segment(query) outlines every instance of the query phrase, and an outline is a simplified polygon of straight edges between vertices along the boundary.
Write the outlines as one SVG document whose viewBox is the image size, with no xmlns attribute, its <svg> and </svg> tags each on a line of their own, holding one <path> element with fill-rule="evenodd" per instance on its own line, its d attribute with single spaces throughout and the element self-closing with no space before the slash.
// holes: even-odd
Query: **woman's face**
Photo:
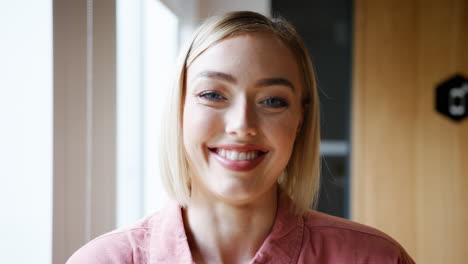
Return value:
<svg viewBox="0 0 468 264">
<path fill-rule="evenodd" d="M 245 33 L 222 40 L 205 51 L 194 61 L 187 71 L 186 92 L 183 115 L 183 140 L 192 174 L 192 196 L 202 194 L 233 203 L 242 203 L 252 201 L 267 193 L 276 191 L 276 182 L 288 163 L 293 149 L 293 145 L 302 120 L 301 92 L 303 88 L 298 66 L 290 50 L 278 39 L 270 33 Z"/>
</svg>

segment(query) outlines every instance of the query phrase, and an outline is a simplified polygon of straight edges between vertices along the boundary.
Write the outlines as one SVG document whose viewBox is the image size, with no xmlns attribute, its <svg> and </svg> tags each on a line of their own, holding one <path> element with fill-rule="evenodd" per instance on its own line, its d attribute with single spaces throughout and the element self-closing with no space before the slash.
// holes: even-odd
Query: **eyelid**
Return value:
<svg viewBox="0 0 468 264">
<path fill-rule="evenodd" d="M 288 100 L 284 98 L 276 96 L 270 96 L 260 102 L 260 104 L 266 105 L 267 107 L 276 109 L 288 107 L 290 104 Z M 279 100 L 281 105 L 271 105 L 265 104 L 265 101 L 269 100 L 273 100 L 271 99 L 275 100 Z"/>
<path fill-rule="evenodd" d="M 221 92 L 210 90 L 206 90 L 201 92 L 200 92 L 195 95 L 198 97 L 206 100 L 213 101 L 217 101 L 226 99 L 226 98 Z M 215 99 L 209 98 L 205 96 L 210 94 L 214 94 L 222 98 Z"/>
</svg>

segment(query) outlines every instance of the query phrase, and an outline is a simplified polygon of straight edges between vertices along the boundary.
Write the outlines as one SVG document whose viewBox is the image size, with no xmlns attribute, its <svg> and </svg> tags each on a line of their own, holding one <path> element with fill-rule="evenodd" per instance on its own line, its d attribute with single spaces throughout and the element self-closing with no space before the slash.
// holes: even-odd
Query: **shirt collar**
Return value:
<svg viewBox="0 0 468 264">
<path fill-rule="evenodd" d="M 302 218 L 293 214 L 292 210 L 292 201 L 286 194 L 281 193 L 278 205 L 276 217 L 271 231 L 251 262 L 252 264 L 269 263 L 296 263 L 300 252 L 303 237 L 304 227 L 304 222 Z M 161 211 L 154 220 L 150 248 L 150 263 L 182 263 L 193 264 L 193 261 L 184 227 L 181 208 L 175 201 L 171 201 L 166 208 Z"/>
<path fill-rule="evenodd" d="M 188 264 L 194 263 L 192 257 L 188 243 L 183 221 L 181 208 L 178 203 L 174 201 L 170 201 L 168 205 L 161 211 L 160 211 L 152 224 L 151 240 L 150 245 L 150 264 L 171 264 L 175 263 Z"/>
<path fill-rule="evenodd" d="M 302 217 L 294 215 L 292 211 L 292 200 L 283 191 L 281 193 L 278 205 L 277 214 L 271 232 L 262 245 L 252 262 L 252 264 L 268 263 L 297 263 L 302 243 L 304 228 L 304 222 Z"/>
</svg>

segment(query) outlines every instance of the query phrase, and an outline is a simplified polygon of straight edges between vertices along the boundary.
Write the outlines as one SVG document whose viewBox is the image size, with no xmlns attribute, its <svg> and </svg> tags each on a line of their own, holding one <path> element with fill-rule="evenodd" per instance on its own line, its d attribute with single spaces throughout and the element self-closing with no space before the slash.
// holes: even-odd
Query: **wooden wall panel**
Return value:
<svg viewBox="0 0 468 264">
<path fill-rule="evenodd" d="M 354 220 L 379 228 L 396 238 L 419 263 L 461 263 L 468 258 L 468 246 L 466 242 L 468 234 L 468 119 L 457 124 L 437 113 L 434 107 L 435 86 L 450 75 L 458 72 L 468 76 L 468 18 L 468 0 L 431 0 L 425 1 L 355 0 L 355 22 L 352 142 L 352 216 Z"/>
</svg>

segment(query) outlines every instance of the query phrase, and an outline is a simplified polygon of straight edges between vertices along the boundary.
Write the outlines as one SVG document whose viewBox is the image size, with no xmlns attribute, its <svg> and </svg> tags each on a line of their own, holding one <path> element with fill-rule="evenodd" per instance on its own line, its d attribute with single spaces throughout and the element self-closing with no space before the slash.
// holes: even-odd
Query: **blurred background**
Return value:
<svg viewBox="0 0 468 264">
<path fill-rule="evenodd" d="M 291 22 L 303 37 L 315 66 L 320 92 L 322 136 L 322 186 L 318 210 L 378 228 L 397 239 L 418 263 L 466 263 L 468 255 L 468 118 L 455 121 L 437 112 L 435 108 L 436 86 L 456 74 L 468 77 L 468 0 L 381 0 L 377 1 L 355 0 L 105 0 L 36 0 L 12 1 L 0 0 L 0 175 L 1 183 L 0 199 L 1 225 L 0 253 L 5 263 L 64 263 L 73 252 L 92 238 L 116 228 L 127 225 L 163 206 L 167 198 L 158 176 L 157 150 L 161 116 L 177 55 L 200 21 L 211 15 L 234 10 L 253 10 L 269 16 L 282 16 Z M 467 106 L 467 94 L 457 102 L 458 107 Z"/>
</svg>

